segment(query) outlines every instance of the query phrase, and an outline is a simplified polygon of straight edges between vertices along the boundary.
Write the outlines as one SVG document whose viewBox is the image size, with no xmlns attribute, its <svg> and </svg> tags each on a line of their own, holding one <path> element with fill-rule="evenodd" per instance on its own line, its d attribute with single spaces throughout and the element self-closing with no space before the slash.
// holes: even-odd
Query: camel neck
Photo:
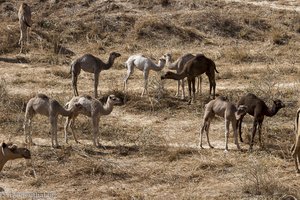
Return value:
<svg viewBox="0 0 300 200">
<path fill-rule="evenodd" d="M 172 61 L 168 59 L 166 61 L 166 67 L 167 65 L 168 69 L 173 70 L 177 70 L 177 63 L 176 62 L 172 63 Z"/>
<path fill-rule="evenodd" d="M 0 172 L 1 172 L 5 164 L 8 160 L 4 157 L 2 150 L 1 149 L 0 156 Z"/>
<path fill-rule="evenodd" d="M 112 112 L 113 108 L 113 104 L 111 104 L 111 103 L 107 101 L 105 105 L 104 105 L 102 110 L 101 111 L 101 115 L 108 115 Z"/>
<path fill-rule="evenodd" d="M 112 64 L 113 66 L 114 60 L 113 56 L 110 55 L 107 62 L 105 63 L 104 64 L 103 69 L 106 70 L 110 68 L 111 68 Z"/>
<path fill-rule="evenodd" d="M 273 117 L 272 116 L 276 115 L 279 110 L 280 109 L 276 108 L 276 106 L 274 103 L 271 109 L 268 108 L 267 113 L 265 115 L 269 117 Z"/>
</svg>

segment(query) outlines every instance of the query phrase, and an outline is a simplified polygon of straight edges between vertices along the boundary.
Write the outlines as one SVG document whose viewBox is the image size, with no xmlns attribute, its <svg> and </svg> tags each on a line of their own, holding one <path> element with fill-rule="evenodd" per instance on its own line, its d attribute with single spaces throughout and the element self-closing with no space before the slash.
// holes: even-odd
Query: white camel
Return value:
<svg viewBox="0 0 300 200">
<path fill-rule="evenodd" d="M 93 127 L 93 142 L 94 146 L 99 146 L 98 138 L 99 132 L 99 124 L 100 116 L 104 115 L 108 115 L 112 112 L 113 108 L 113 106 L 122 103 L 120 99 L 114 95 L 109 95 L 105 104 L 104 106 L 99 100 L 88 95 L 80 95 L 82 96 L 77 96 L 72 98 L 66 105 L 67 109 L 72 109 L 76 104 L 80 104 L 82 105 L 84 109 L 74 115 L 68 117 L 65 123 L 64 129 L 65 135 L 65 142 L 68 143 L 67 134 L 69 125 L 71 127 L 71 131 L 73 135 L 74 139 L 76 143 L 79 143 L 75 135 L 75 133 L 73 129 L 76 117 L 80 114 L 82 114 L 91 118 Z"/>
<path fill-rule="evenodd" d="M 207 141 L 210 148 L 213 148 L 209 141 L 209 129 L 211 121 L 214 117 L 216 115 L 225 118 L 225 151 L 228 151 L 228 141 L 229 131 L 230 121 L 232 124 L 232 126 L 234 134 L 235 144 L 240 151 L 240 147 L 238 141 L 237 124 L 237 120 L 238 120 L 243 116 L 245 115 L 247 111 L 247 107 L 242 105 L 237 108 L 236 107 L 233 103 L 229 102 L 225 97 L 219 96 L 205 105 L 205 111 L 203 119 L 203 124 L 200 132 L 199 145 L 202 149 L 202 139 L 204 130 L 206 131 Z"/>
<path fill-rule="evenodd" d="M 22 3 L 20 6 L 18 13 L 18 17 L 20 26 L 20 34 L 19 45 L 21 45 L 20 53 L 23 53 L 24 49 L 23 50 L 24 46 L 25 39 L 26 37 L 26 41 L 29 42 L 29 28 L 30 28 L 32 24 L 31 15 L 31 9 L 29 5 L 25 3 Z"/>
<path fill-rule="evenodd" d="M 160 58 L 158 64 L 156 65 L 153 61 L 148 58 L 147 58 L 140 54 L 135 55 L 131 56 L 130 56 L 126 62 L 125 61 L 125 65 L 127 68 L 127 73 L 124 80 L 124 89 L 126 92 L 127 88 L 127 82 L 129 77 L 133 74 L 134 70 L 135 67 L 140 70 L 143 71 L 144 83 L 144 88 L 142 93 L 141 95 L 142 97 L 145 93 L 148 94 L 148 89 L 147 91 L 148 83 L 148 78 L 150 70 L 159 71 L 161 71 L 165 65 L 166 61 L 164 58 Z"/>
<path fill-rule="evenodd" d="M 25 142 L 31 144 L 32 144 L 32 139 L 31 135 L 32 131 L 32 119 L 36 113 L 37 114 L 43 115 L 49 117 L 50 122 L 51 126 L 51 131 L 50 129 L 51 135 L 52 147 L 55 148 L 59 147 L 57 139 L 57 123 L 58 115 L 66 116 L 70 116 L 74 115 L 78 112 L 83 108 L 80 103 L 79 105 L 78 102 L 76 105 L 69 109 L 64 109 L 56 100 L 52 99 L 47 96 L 43 94 L 36 94 L 38 95 L 34 97 L 29 100 L 26 107 L 25 118 L 23 127 L 24 127 Z M 54 143 L 55 140 L 55 145 Z"/>
</svg>

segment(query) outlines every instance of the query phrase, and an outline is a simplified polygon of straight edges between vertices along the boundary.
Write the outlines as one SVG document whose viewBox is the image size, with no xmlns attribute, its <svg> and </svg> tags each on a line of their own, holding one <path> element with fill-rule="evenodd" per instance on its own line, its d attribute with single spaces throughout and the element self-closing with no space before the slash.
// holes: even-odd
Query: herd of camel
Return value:
<svg viewBox="0 0 300 200">
<path fill-rule="evenodd" d="M 203 120 L 199 135 L 199 147 L 202 148 L 202 141 L 203 133 L 206 132 L 207 142 L 210 148 L 213 148 L 209 140 L 209 129 L 211 121 L 215 115 L 225 118 L 225 151 L 228 151 L 228 145 L 229 127 L 231 123 L 234 134 L 234 138 L 237 149 L 241 149 L 239 145 L 238 136 L 239 135 L 240 142 L 243 142 L 241 133 L 243 119 L 246 113 L 254 117 L 249 151 L 253 151 L 254 139 L 257 130 L 258 134 L 260 147 L 262 147 L 261 134 L 262 124 L 265 116 L 273 117 L 280 109 L 285 107 L 284 103 L 278 99 L 274 100 L 272 108 L 268 108 L 265 102 L 254 94 L 249 93 L 244 96 L 238 101 L 237 106 L 231 102 L 225 97 L 221 96 L 215 97 L 215 91 L 216 85 L 215 78 L 216 66 L 214 62 L 202 54 L 185 54 L 172 63 L 172 55 L 168 53 L 162 56 L 156 65 L 152 60 L 141 54 L 130 56 L 125 63 L 127 69 L 127 73 L 124 80 L 124 90 L 127 91 L 127 83 L 130 76 L 136 68 L 143 71 L 144 85 L 142 96 L 148 93 L 147 87 L 149 74 L 150 70 L 161 71 L 166 66 L 171 70 L 176 70 L 176 72 L 167 71 L 160 79 L 169 79 L 178 80 L 177 95 L 179 95 L 180 85 L 182 86 L 182 98 L 185 98 L 184 89 L 184 78 L 188 80 L 189 97 L 193 102 L 195 99 L 195 80 L 199 77 L 201 86 L 201 74 L 206 74 L 209 80 L 210 86 L 209 94 L 212 95 L 213 100 L 206 104 Z M 90 117 L 92 122 L 93 130 L 93 145 L 99 146 L 98 138 L 99 132 L 99 120 L 101 115 L 107 115 L 112 112 L 114 105 L 118 105 L 122 103 L 121 99 L 114 95 L 109 95 L 105 104 L 102 103 L 97 99 L 98 95 L 97 90 L 99 82 L 99 75 L 102 70 L 107 70 L 111 68 L 116 58 L 120 57 L 121 53 L 113 52 L 109 55 L 108 61 L 104 62 L 100 59 L 90 54 L 86 54 L 73 61 L 71 65 L 70 72 L 72 75 L 72 84 L 74 95 L 72 99 L 63 106 L 57 101 L 43 94 L 38 94 L 29 100 L 26 106 L 24 125 L 25 142 L 29 145 L 33 143 L 31 138 L 32 120 L 35 114 L 39 114 L 49 117 L 51 128 L 51 140 L 53 149 L 59 147 L 57 139 L 57 121 L 59 115 L 67 117 L 64 127 L 65 141 L 68 144 L 68 129 L 71 128 L 71 132 L 76 143 L 79 143 L 74 132 L 74 126 L 76 117 L 80 114 Z M 8 160 L 20 158 L 31 159 L 30 151 L 26 148 L 20 148 L 15 145 L 11 144 L 2 143 L 0 155 L 0 171 Z M 28 37 L 27 28 L 32 26 L 30 8 L 26 3 L 22 3 L 18 12 L 21 34 L 20 38 L 21 52 L 23 51 L 24 42 L 26 41 L 24 37 Z M 77 88 L 77 80 L 81 70 L 94 74 L 94 97 L 87 95 L 79 95 Z M 300 162 L 300 133 L 299 124 L 300 108 L 297 112 L 295 122 L 295 131 L 296 139 L 291 149 L 292 155 L 294 159 L 297 172 L 300 173 L 298 162 Z"/>
</svg>

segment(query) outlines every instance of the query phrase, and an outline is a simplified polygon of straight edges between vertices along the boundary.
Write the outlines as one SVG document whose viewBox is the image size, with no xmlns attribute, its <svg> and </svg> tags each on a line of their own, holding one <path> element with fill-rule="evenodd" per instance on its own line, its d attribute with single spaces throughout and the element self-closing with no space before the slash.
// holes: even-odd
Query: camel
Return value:
<svg viewBox="0 0 300 200">
<path fill-rule="evenodd" d="M 184 55 L 180 57 L 174 62 L 172 64 L 172 57 L 170 53 L 168 53 L 163 56 L 166 60 L 166 66 L 171 70 L 176 70 L 177 74 L 179 74 L 182 70 L 185 64 L 190 60 L 195 57 L 195 56 L 189 53 Z M 180 84 L 182 88 L 182 94 L 181 99 L 184 99 L 185 97 L 184 80 L 183 78 L 182 80 L 178 80 L 177 87 L 177 93 L 174 95 L 178 97 L 179 96 Z M 197 88 L 197 92 L 199 92 L 199 90 L 201 94 L 201 84 L 202 80 L 201 76 L 198 76 Z"/>
<path fill-rule="evenodd" d="M 190 98 L 192 102 L 195 98 L 195 77 L 196 77 L 204 73 L 208 76 L 210 84 L 210 90 L 209 94 L 211 95 L 212 90 L 213 92 L 213 98 L 215 98 L 215 89 L 216 85 L 215 78 L 215 72 L 219 73 L 218 72 L 215 63 L 210 59 L 206 57 L 202 54 L 197 54 L 196 56 L 187 62 L 184 66 L 183 70 L 178 74 L 169 71 L 165 74 L 161 76 L 161 79 L 168 79 L 181 80 L 185 78 L 186 77 L 188 78 L 189 98 Z M 191 92 L 192 88 L 190 87 L 193 87 L 193 98 L 191 98 Z"/>
<path fill-rule="evenodd" d="M 25 39 L 26 37 L 26 41 L 29 42 L 29 29 L 32 25 L 31 14 L 31 9 L 29 5 L 25 3 L 22 3 L 20 6 L 18 13 L 18 17 L 20 26 L 20 34 L 19 45 L 21 45 L 20 53 L 23 53 L 24 51 L 24 45 Z"/>
<path fill-rule="evenodd" d="M 77 96 L 72 98 L 66 105 L 67 108 L 71 109 L 78 103 L 82 105 L 84 109 L 74 115 L 68 117 L 65 123 L 64 129 L 65 135 L 65 142 L 68 143 L 67 136 L 68 128 L 70 125 L 72 134 L 76 143 L 79 143 L 76 137 L 73 129 L 76 117 L 80 114 L 82 114 L 91 118 L 93 127 L 93 142 L 94 146 L 99 146 L 98 138 L 99 132 L 99 124 L 100 116 L 104 115 L 108 115 L 112 112 L 114 105 L 117 105 L 122 103 L 120 99 L 114 95 L 109 95 L 105 104 L 104 106 L 99 100 L 88 95 L 80 95 L 82 96 Z"/>
<path fill-rule="evenodd" d="M 146 92 L 148 95 L 148 89 L 147 91 L 148 83 L 148 78 L 150 70 L 159 71 L 161 71 L 165 65 L 166 62 L 164 58 L 160 58 L 158 64 L 156 65 L 153 61 L 148 58 L 147 58 L 140 54 L 135 55 L 131 56 L 130 56 L 126 62 L 125 61 L 125 65 L 127 68 L 127 73 L 124 80 L 124 91 L 128 90 L 127 89 L 127 82 L 130 76 L 131 75 L 132 75 L 134 71 L 134 67 L 135 67 L 140 70 L 143 71 L 144 81 L 144 87 L 143 91 L 141 95 L 142 97 Z"/>
<path fill-rule="evenodd" d="M 23 124 L 24 129 L 25 141 L 27 143 L 32 144 L 31 131 L 32 133 L 32 119 L 36 113 L 37 114 L 43 115 L 49 117 L 49 120 L 51 125 L 51 129 L 50 129 L 52 145 L 53 148 L 57 148 L 59 147 L 57 139 L 57 125 L 58 115 L 67 116 L 72 116 L 79 112 L 83 108 L 80 103 L 79 105 L 78 103 L 74 106 L 72 108 L 68 109 L 63 108 L 56 100 L 50 98 L 44 94 L 37 94 L 37 95 L 29 100 L 26 107 L 24 125 Z M 55 145 L 54 143 L 55 140 Z"/>
<path fill-rule="evenodd" d="M 105 63 L 100 59 L 90 54 L 86 54 L 77 59 L 73 61 L 71 65 L 70 72 L 72 75 L 72 85 L 74 93 L 74 96 L 78 96 L 77 83 L 77 79 L 80 73 L 81 69 L 86 72 L 95 74 L 94 75 L 94 94 L 96 99 L 98 96 L 97 90 L 99 82 L 99 76 L 101 71 L 103 70 L 107 70 L 111 68 L 113 64 L 115 59 L 121 56 L 121 54 L 115 52 L 111 52 L 107 63 Z"/>
<path fill-rule="evenodd" d="M 300 170 L 298 166 L 298 161 L 300 164 L 300 129 L 298 128 L 299 126 L 300 120 L 299 122 L 300 107 L 297 111 L 295 122 L 295 138 L 296 136 L 295 142 L 292 147 L 291 150 L 292 155 L 295 161 L 295 165 L 297 173 L 300 173 Z"/>
<path fill-rule="evenodd" d="M 261 134 L 261 130 L 263 121 L 265 116 L 271 117 L 277 114 L 277 113 L 280 109 L 285 107 L 285 105 L 281 100 L 277 99 L 273 101 L 273 105 L 271 109 L 269 109 L 263 100 L 259 98 L 255 95 L 251 93 L 248 93 L 239 100 L 238 105 L 238 106 L 243 105 L 247 106 L 247 113 L 254 117 L 252 132 L 252 134 L 249 151 L 252 151 L 254 142 L 254 138 L 256 133 L 257 128 L 258 130 L 260 146 L 261 147 L 262 147 Z M 240 141 L 243 142 L 242 138 L 242 134 L 241 130 L 243 118 L 245 116 L 243 116 L 238 120 L 238 124 Z"/>
<path fill-rule="evenodd" d="M 30 159 L 31 159 L 31 155 L 30 151 L 26 148 L 20 148 L 18 147 L 14 144 L 10 144 L 2 143 L 1 147 L 0 156 L 0 172 L 1 172 L 3 168 L 7 161 L 21 158 Z"/>
<path fill-rule="evenodd" d="M 234 134 L 235 142 L 236 145 L 238 150 L 240 150 L 240 147 L 238 141 L 237 124 L 237 120 L 239 120 L 242 116 L 246 114 L 246 111 L 247 107 L 242 105 L 237 108 L 234 104 L 228 101 L 227 98 L 223 97 L 224 96 L 219 96 L 205 105 L 205 111 L 203 119 L 203 124 L 200 132 L 199 139 L 199 145 L 202 149 L 202 142 L 203 132 L 206 131 L 207 141 L 210 148 L 213 148 L 209 141 L 209 129 L 211 121 L 214 117 L 216 115 L 225 118 L 225 152 L 229 151 L 228 150 L 228 142 L 229 130 L 230 122 L 231 122 Z"/>
</svg>

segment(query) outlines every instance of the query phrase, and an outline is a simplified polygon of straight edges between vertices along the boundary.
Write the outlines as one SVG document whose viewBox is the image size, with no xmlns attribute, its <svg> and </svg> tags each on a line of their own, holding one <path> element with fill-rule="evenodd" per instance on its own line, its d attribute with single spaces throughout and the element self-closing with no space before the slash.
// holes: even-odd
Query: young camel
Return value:
<svg viewBox="0 0 300 200">
<path fill-rule="evenodd" d="M 32 24 L 31 15 L 31 9 L 29 5 L 25 3 L 22 3 L 20 6 L 18 13 L 18 17 L 20 26 L 20 34 L 19 45 L 21 45 L 20 53 L 23 53 L 24 51 L 23 47 L 24 49 L 25 37 L 28 43 L 29 41 L 29 28 L 30 28 Z"/>
<path fill-rule="evenodd" d="M 178 74 L 168 71 L 165 75 L 161 76 L 161 79 L 168 79 L 181 80 L 187 77 L 188 81 L 189 95 L 189 97 L 192 101 L 195 99 L 195 77 L 196 77 L 204 73 L 208 76 L 210 84 L 210 94 L 209 92 L 210 96 L 212 91 L 213 91 L 213 98 L 215 98 L 215 89 L 216 85 L 215 78 L 215 72 L 219 73 L 218 72 L 215 63 L 210 59 L 206 57 L 202 54 L 197 54 L 197 55 L 185 64 L 183 70 Z M 193 98 L 191 99 L 191 90 L 193 90 Z"/>
<path fill-rule="evenodd" d="M 93 142 L 94 146 L 99 146 L 98 138 L 99 132 L 99 124 L 100 116 L 104 115 L 108 115 L 112 112 L 114 104 L 115 105 L 117 105 L 122 103 L 120 99 L 114 95 L 109 95 L 105 104 L 104 106 L 99 100 L 87 95 L 80 95 L 82 96 L 77 96 L 72 98 L 66 105 L 67 108 L 71 109 L 78 103 L 82 105 L 84 109 L 83 109 L 79 112 L 73 115 L 68 117 L 65 123 L 64 129 L 65 135 L 65 142 L 68 143 L 67 136 L 68 128 L 70 125 L 72 134 L 76 143 L 79 143 L 76 137 L 73 129 L 76 117 L 80 114 L 82 114 L 91 118 L 93 127 Z"/>
<path fill-rule="evenodd" d="M 20 148 L 15 145 L 11 144 L 2 143 L 1 147 L 0 156 L 0 172 L 1 172 L 3 168 L 7 161 L 21 158 L 30 159 L 31 159 L 31 155 L 29 150 L 26 148 Z"/>
<path fill-rule="evenodd" d="M 170 53 L 168 53 L 164 55 L 164 57 L 166 60 L 166 66 L 171 70 L 176 70 L 177 74 L 179 74 L 182 70 L 185 64 L 190 60 L 195 57 L 194 55 L 190 54 L 189 53 L 184 55 L 180 57 L 174 62 L 172 64 L 172 57 Z M 185 97 L 184 80 L 183 78 L 182 80 L 178 80 L 177 85 L 177 92 L 175 96 L 179 97 L 180 84 L 182 88 L 182 97 L 180 98 L 184 99 Z M 200 87 L 200 94 L 201 92 L 201 85 L 202 79 L 200 75 L 198 78 L 197 89 L 198 92 Z"/>
<path fill-rule="evenodd" d="M 210 148 L 213 148 L 209 141 L 209 129 L 211 121 L 214 117 L 216 115 L 225 118 L 225 150 L 227 153 L 228 149 L 228 142 L 229 130 L 230 122 L 231 122 L 234 134 L 235 144 L 237 145 L 237 149 L 241 150 L 238 142 L 237 123 L 237 122 L 240 118 L 246 114 L 246 111 L 247 107 L 242 105 L 237 108 L 234 104 L 228 101 L 225 97 L 221 96 L 220 96 L 215 99 L 210 101 L 209 103 L 205 105 L 205 111 L 203 119 L 203 123 L 199 136 L 199 145 L 202 149 L 202 142 L 203 132 L 206 131 L 207 141 Z"/>
<path fill-rule="evenodd" d="M 125 65 L 127 68 L 127 73 L 124 80 L 124 91 L 128 90 L 127 89 L 127 82 L 131 74 L 132 76 L 135 67 L 140 70 L 143 71 L 144 81 L 144 87 L 143 91 L 141 95 L 142 97 L 146 92 L 148 95 L 148 89 L 147 91 L 148 83 L 148 78 L 150 70 L 159 71 L 161 71 L 165 65 L 166 62 L 164 58 L 160 58 L 158 64 L 156 65 L 153 61 L 148 58 L 147 58 L 140 54 L 135 55 L 131 56 L 130 56 L 126 62 L 125 61 Z"/>
<path fill-rule="evenodd" d="M 74 93 L 74 96 L 78 96 L 77 83 L 77 79 L 80 73 L 81 69 L 86 72 L 95 74 L 94 75 L 94 94 L 96 99 L 98 96 L 97 90 L 99 82 L 99 75 L 102 70 L 107 70 L 111 68 L 113 64 L 115 59 L 121 56 L 121 54 L 115 52 L 111 52 L 107 63 L 105 63 L 100 59 L 90 54 L 86 54 L 72 62 L 70 70 L 70 73 L 72 73 L 72 85 Z"/>
<path fill-rule="evenodd" d="M 300 162 L 300 131 L 299 126 L 300 120 L 299 122 L 300 107 L 297 111 L 295 122 L 295 134 L 296 138 L 295 142 L 292 147 L 291 150 L 292 155 L 295 161 L 295 165 L 297 173 L 300 173 L 300 170 L 298 166 L 298 162 Z"/>
<path fill-rule="evenodd" d="M 277 99 L 273 101 L 273 105 L 271 109 L 269 109 L 263 100 L 259 98 L 255 95 L 251 93 L 248 93 L 239 100 L 238 105 L 238 106 L 243 105 L 247 106 L 247 113 L 254 117 L 252 132 L 252 134 L 249 151 L 252 151 L 254 143 L 254 139 L 256 132 L 257 128 L 258 130 L 260 147 L 262 147 L 261 134 L 261 130 L 263 121 L 265 116 L 271 117 L 277 114 L 277 113 L 280 109 L 285 107 L 284 103 L 280 100 Z M 243 118 L 245 116 L 243 116 L 238 120 L 238 124 L 240 141 L 243 142 L 242 138 L 242 134 L 241 130 Z"/>
<path fill-rule="evenodd" d="M 36 113 L 37 114 L 43 115 L 49 117 L 49 119 L 51 126 L 51 130 L 50 128 L 51 135 L 52 147 L 55 148 L 59 147 L 57 139 L 57 125 L 58 115 L 67 116 L 69 117 L 74 115 L 84 108 L 80 105 L 82 104 L 77 104 L 71 108 L 70 109 L 66 109 L 61 106 L 56 100 L 52 99 L 47 96 L 43 94 L 36 94 L 38 95 L 34 97 L 29 100 L 26 107 L 24 125 L 23 124 L 24 129 L 25 141 L 27 143 L 32 144 L 32 139 L 31 135 L 32 129 L 32 119 Z"/>
</svg>

